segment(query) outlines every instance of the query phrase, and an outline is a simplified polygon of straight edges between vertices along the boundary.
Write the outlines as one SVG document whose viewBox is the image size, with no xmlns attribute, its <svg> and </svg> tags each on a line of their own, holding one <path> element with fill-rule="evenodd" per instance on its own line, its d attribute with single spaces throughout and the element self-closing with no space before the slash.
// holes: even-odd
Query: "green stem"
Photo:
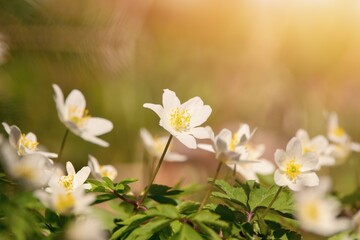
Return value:
<svg viewBox="0 0 360 240">
<path fill-rule="evenodd" d="M 283 187 L 281 187 L 283 186 L 279 187 L 275 195 L 270 203 L 266 209 L 264 213 L 261 217 L 263 220 L 267 214 L 272 206 L 273 204 L 276 200 L 281 191 L 282 191 Z"/>
<path fill-rule="evenodd" d="M 69 131 L 67 128 L 63 138 L 60 149 L 58 154 L 58 158 L 57 159 L 59 163 L 61 160 L 62 154 L 65 144 Z"/>
<path fill-rule="evenodd" d="M 216 180 L 219 174 L 221 168 L 223 164 L 223 163 L 224 162 L 220 161 L 217 168 L 215 175 L 207 192 L 198 210 L 199 211 L 203 208 L 208 200 L 208 198 L 209 198 Z"/>
<path fill-rule="evenodd" d="M 141 205 L 146 198 L 149 192 L 150 188 L 154 181 L 162 163 L 164 159 L 166 153 L 169 147 L 173 136 L 171 134 L 170 136 L 165 147 L 160 159 L 153 174 L 149 184 L 146 189 L 144 194 L 139 203 L 139 206 L 141 206 Z"/>
</svg>

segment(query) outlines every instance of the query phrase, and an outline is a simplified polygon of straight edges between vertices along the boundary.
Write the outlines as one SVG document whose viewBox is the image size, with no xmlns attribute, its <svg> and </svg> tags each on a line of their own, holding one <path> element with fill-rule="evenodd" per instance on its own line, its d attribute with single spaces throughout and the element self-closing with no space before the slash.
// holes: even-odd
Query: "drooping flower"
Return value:
<svg viewBox="0 0 360 240">
<path fill-rule="evenodd" d="M 90 204 L 95 201 L 95 195 L 90 193 L 86 193 L 84 188 L 80 187 L 71 192 L 67 191 L 62 188 L 58 187 L 53 187 L 51 193 L 43 190 L 38 190 L 34 192 L 35 196 L 42 202 L 44 206 L 54 211 L 59 214 L 65 215 L 74 214 L 79 214 L 88 213 L 90 209 L 89 208 Z"/>
<path fill-rule="evenodd" d="M 211 140 L 212 144 L 198 144 L 198 148 L 215 153 L 216 158 L 221 161 L 225 163 L 234 163 L 239 161 L 243 155 L 247 155 L 246 149 L 244 145 L 246 143 L 242 139 L 242 135 L 238 135 L 237 133 L 233 134 L 230 130 L 225 128 L 221 130 L 219 134 L 215 136 L 215 135 L 211 127 L 206 127 Z"/>
<path fill-rule="evenodd" d="M 167 143 L 168 139 L 167 137 L 155 137 L 155 138 L 151 135 L 149 131 L 144 128 L 143 128 L 141 129 L 140 130 L 140 136 L 147 151 L 150 156 L 159 159 L 161 156 Z M 187 157 L 184 155 L 179 154 L 171 151 L 171 144 L 170 142 L 170 146 L 166 154 L 164 159 L 165 161 L 174 162 L 179 162 L 186 161 Z"/>
<path fill-rule="evenodd" d="M 29 154 L 37 153 L 49 158 L 57 158 L 57 154 L 55 153 L 39 151 L 39 142 L 37 142 L 37 138 L 35 134 L 31 132 L 30 132 L 26 134 L 22 133 L 20 129 L 15 125 L 9 126 L 7 123 L 3 122 L 2 124 L 5 130 L 9 135 L 9 141 L 11 146 L 16 149 L 19 156 L 23 156 Z"/>
<path fill-rule="evenodd" d="M 54 171 L 53 166 L 46 156 L 36 153 L 27 155 L 20 157 L 8 142 L 0 139 L 0 151 L 1 157 L 5 172 L 11 177 L 19 181 L 23 185 L 29 188 L 38 188 L 46 186 L 48 182 Z"/>
<path fill-rule="evenodd" d="M 65 239 L 68 240 L 103 240 L 108 239 L 106 236 L 102 222 L 98 219 L 94 217 L 88 216 L 79 216 L 66 230 Z"/>
<path fill-rule="evenodd" d="M 330 185 L 329 179 L 321 179 L 321 183 L 319 186 L 312 188 L 307 188 L 295 194 L 295 200 L 296 216 L 300 223 L 300 225 L 304 230 L 315 233 L 319 235 L 325 236 L 329 236 L 336 233 L 344 230 L 350 228 L 350 220 L 346 218 L 340 217 L 338 219 L 338 216 L 341 211 L 341 204 L 338 200 L 333 197 L 327 195 Z"/>
<path fill-rule="evenodd" d="M 275 161 L 278 167 L 274 174 L 274 179 L 276 184 L 280 186 L 288 186 L 291 190 L 295 191 L 299 191 L 303 186 L 307 186 L 311 187 L 319 185 L 319 179 L 317 175 L 314 171 L 318 164 L 318 158 L 315 152 L 310 152 L 302 153 L 302 146 L 300 140 L 294 136 L 289 142 L 286 147 L 286 151 L 278 149 L 275 153 Z"/>
<path fill-rule="evenodd" d="M 161 118 L 159 124 L 172 135 L 178 139 L 182 143 L 189 148 L 195 149 L 197 147 L 195 138 L 200 139 L 204 139 L 209 138 L 208 133 L 204 127 L 198 127 L 207 120 L 212 110 L 209 106 L 204 104 L 200 97 L 194 97 L 182 104 L 174 92 L 165 88 L 162 99 L 163 105 L 146 103 L 143 106 L 152 110 Z"/>
<path fill-rule="evenodd" d="M 97 159 L 94 157 L 90 155 L 89 154 L 88 166 L 90 167 L 91 171 L 92 174 L 95 179 L 101 180 L 103 176 L 104 177 L 107 177 L 113 181 L 116 177 L 117 175 L 117 171 L 115 167 L 111 165 L 100 165 Z"/>
<path fill-rule="evenodd" d="M 55 174 L 52 176 L 49 182 L 49 187 L 45 189 L 49 192 L 53 192 L 55 190 L 53 189 L 61 188 L 67 192 L 71 192 L 77 189 L 78 188 L 90 189 L 92 185 L 85 183 L 84 185 L 84 183 L 87 179 L 91 171 L 90 167 L 86 166 L 84 167 L 76 173 L 75 169 L 71 162 L 68 161 L 66 164 L 67 175 L 59 176 Z"/>
<path fill-rule="evenodd" d="M 71 91 L 65 101 L 63 94 L 59 86 L 53 83 L 53 86 L 55 93 L 54 99 L 55 101 L 60 121 L 64 123 L 67 128 L 72 132 L 85 140 L 104 147 L 110 146 L 107 142 L 97 137 L 98 136 L 110 132 L 113 128 L 112 122 L 106 119 L 97 117 L 91 117 L 86 107 L 86 102 L 85 98 L 81 92 L 76 89 Z"/>
<path fill-rule="evenodd" d="M 313 152 L 317 154 L 319 161 L 318 165 L 315 169 L 319 169 L 323 166 L 331 166 L 335 164 L 335 158 L 329 154 L 329 143 L 327 139 L 323 136 L 319 135 L 311 139 L 306 131 L 302 129 L 299 129 L 296 134 L 296 137 L 301 141 L 302 149 L 303 153 L 309 152 Z"/>
</svg>

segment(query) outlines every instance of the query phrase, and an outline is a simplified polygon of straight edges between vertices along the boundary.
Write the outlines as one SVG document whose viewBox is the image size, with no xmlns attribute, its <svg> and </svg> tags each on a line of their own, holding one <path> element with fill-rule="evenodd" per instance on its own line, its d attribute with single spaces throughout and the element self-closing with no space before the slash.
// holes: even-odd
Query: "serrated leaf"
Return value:
<svg viewBox="0 0 360 240">
<path fill-rule="evenodd" d="M 180 216 L 175 206 L 171 205 L 156 205 L 155 208 L 153 208 L 149 209 L 146 213 L 146 215 L 153 217 L 156 216 L 160 216 L 168 218 L 173 219 L 179 218 Z"/>
<path fill-rule="evenodd" d="M 130 240 L 147 240 L 153 235 L 157 232 L 170 225 L 170 223 L 174 220 L 168 219 L 157 219 L 152 221 L 151 221 L 146 224 L 141 226 L 141 227 L 136 229 L 130 233 L 130 235 L 125 239 Z"/>
<path fill-rule="evenodd" d="M 104 181 L 106 186 L 110 188 L 110 189 L 114 189 L 114 184 L 112 180 L 110 178 L 106 177 L 102 177 L 102 178 Z"/>
<path fill-rule="evenodd" d="M 208 226 L 203 223 L 199 222 L 196 222 L 197 228 L 198 226 L 200 231 L 205 233 L 205 234 L 211 238 L 208 239 L 215 240 L 221 240 L 220 235 L 220 234 L 214 231 L 213 228 L 208 227 Z"/>
<path fill-rule="evenodd" d="M 212 195 L 216 197 L 227 198 L 233 202 L 241 205 L 244 207 L 246 207 L 247 203 L 247 195 L 245 191 L 242 187 L 232 187 L 230 184 L 223 180 L 216 180 L 215 183 L 216 187 L 223 191 L 223 194 L 219 194 L 215 192 Z"/>
<path fill-rule="evenodd" d="M 115 185 L 113 189 L 116 191 L 121 191 L 121 193 L 124 189 L 125 191 L 125 186 L 122 184 L 119 183 Z"/>
<path fill-rule="evenodd" d="M 135 178 L 127 178 L 125 179 L 124 179 L 117 183 L 120 184 L 127 185 L 131 183 L 136 182 L 139 180 Z"/>
<path fill-rule="evenodd" d="M 175 207 L 177 208 L 179 213 L 188 215 L 197 211 L 200 205 L 198 202 L 190 201 L 186 201 L 181 203 L 177 206 Z"/>
<path fill-rule="evenodd" d="M 171 240 L 201 240 L 203 239 L 199 233 L 187 224 L 182 224 L 180 230 L 173 235 L 170 239 Z"/>
<path fill-rule="evenodd" d="M 163 196 L 150 196 L 148 197 L 159 203 L 166 204 L 177 205 L 176 199 L 175 201 L 174 199 Z"/>
<path fill-rule="evenodd" d="M 220 227 L 226 227 L 228 226 L 227 223 L 221 220 L 220 221 L 220 216 L 216 214 L 206 210 L 202 211 L 201 211 L 192 216 L 189 216 L 189 219 L 193 221 L 200 222 L 213 225 Z"/>
</svg>

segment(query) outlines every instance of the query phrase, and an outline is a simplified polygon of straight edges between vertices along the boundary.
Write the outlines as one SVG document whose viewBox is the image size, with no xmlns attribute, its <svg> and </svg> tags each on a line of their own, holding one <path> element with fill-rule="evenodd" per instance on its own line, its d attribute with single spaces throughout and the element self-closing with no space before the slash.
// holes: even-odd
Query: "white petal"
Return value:
<svg viewBox="0 0 360 240">
<path fill-rule="evenodd" d="M 269 161 L 265 160 L 260 160 L 260 162 L 254 163 L 250 165 L 254 172 L 264 175 L 273 173 L 275 169 L 275 168 L 274 164 Z"/>
<path fill-rule="evenodd" d="M 295 158 L 300 159 L 302 156 L 302 148 L 300 140 L 297 138 L 295 137 L 291 139 L 287 145 L 286 150 L 287 155 L 291 158 Z"/>
<path fill-rule="evenodd" d="M 358 143 L 352 142 L 351 145 L 351 149 L 356 152 L 360 152 L 360 144 Z"/>
<path fill-rule="evenodd" d="M 111 131 L 113 129 L 113 125 L 112 122 L 106 119 L 97 117 L 91 117 L 91 118 L 87 120 L 85 127 L 84 126 L 85 131 L 89 132 L 92 135 L 96 136 L 104 134 Z"/>
<path fill-rule="evenodd" d="M 279 186 L 284 186 L 288 185 L 289 182 L 286 176 L 284 175 L 286 174 L 281 173 L 281 171 L 277 169 L 274 174 L 274 182 Z"/>
<path fill-rule="evenodd" d="M 191 149 L 196 149 L 197 146 L 195 138 L 193 136 L 186 134 L 180 134 L 174 137 L 178 138 L 177 139 L 187 147 Z"/>
<path fill-rule="evenodd" d="M 188 132 L 191 133 L 195 138 L 202 139 L 209 139 L 210 137 L 209 133 L 207 129 L 203 127 L 197 127 L 192 129 Z"/>
<path fill-rule="evenodd" d="M 203 150 L 215 153 L 215 151 L 213 145 L 207 144 L 198 144 L 198 148 Z"/>
<path fill-rule="evenodd" d="M 250 138 L 251 137 L 250 128 L 248 124 L 241 124 L 236 134 L 237 134 L 237 135 L 239 139 L 239 144 L 241 144 L 241 145 L 248 141 Z"/>
<path fill-rule="evenodd" d="M 187 156 L 184 155 L 171 152 L 168 152 L 165 157 L 165 161 L 172 162 L 183 162 L 187 160 Z"/>
<path fill-rule="evenodd" d="M 84 166 L 81 170 L 77 172 L 74 178 L 74 188 L 76 188 L 80 186 L 85 182 L 89 175 L 91 171 L 90 167 Z"/>
<path fill-rule="evenodd" d="M 236 167 L 236 172 L 240 173 L 246 180 L 256 180 L 254 181 L 259 182 L 259 180 L 256 174 L 251 168 L 247 167 L 243 167 L 242 164 L 237 164 Z M 251 163 L 246 163 L 249 164 L 253 164 Z"/>
<path fill-rule="evenodd" d="M 21 134 L 22 136 L 20 129 L 16 126 L 14 125 L 10 127 L 9 140 L 10 143 L 12 147 L 17 148 L 19 141 L 21 138 Z"/>
<path fill-rule="evenodd" d="M 2 124 L 5 130 L 9 135 L 10 133 L 10 127 L 6 122 L 2 122 Z"/>
<path fill-rule="evenodd" d="M 286 170 L 287 156 L 285 152 L 281 149 L 277 149 L 275 153 L 275 162 L 279 168 L 283 171 L 285 171 Z"/>
<path fill-rule="evenodd" d="M 82 132 L 80 136 L 85 140 L 98 145 L 104 147 L 108 147 L 109 145 L 109 143 L 95 136 L 94 136 L 87 132 Z"/>
<path fill-rule="evenodd" d="M 100 166 L 96 158 L 91 155 L 89 155 L 88 158 L 88 165 L 90 168 L 93 174 L 96 173 L 98 173 L 100 170 Z"/>
<path fill-rule="evenodd" d="M 69 175 L 75 175 L 76 173 L 75 169 L 73 165 L 69 160 L 66 164 L 66 168 L 68 176 Z"/>
<path fill-rule="evenodd" d="M 207 105 L 203 106 L 195 108 L 192 109 L 193 113 L 189 111 L 191 115 L 191 118 L 190 127 L 195 127 L 200 125 L 204 123 L 209 117 L 212 111 L 211 107 Z"/>
<path fill-rule="evenodd" d="M 65 101 L 65 108 L 68 109 L 74 107 L 78 110 L 75 112 L 79 114 L 78 118 L 79 117 L 82 117 L 84 111 L 86 106 L 86 101 L 84 96 L 79 90 L 75 89 L 73 90 L 72 90 Z"/>
<path fill-rule="evenodd" d="M 37 138 L 35 134 L 31 132 L 30 131 L 27 135 L 26 133 L 26 139 L 36 142 L 37 140 Z"/>
<path fill-rule="evenodd" d="M 333 129 L 338 128 L 338 117 L 336 113 L 335 112 L 331 112 L 329 115 L 328 120 L 328 125 L 329 129 Z"/>
<path fill-rule="evenodd" d="M 314 152 L 308 152 L 304 154 L 301 163 L 301 170 L 302 172 L 307 171 L 314 170 L 318 164 L 319 160 L 317 154 Z"/>
<path fill-rule="evenodd" d="M 301 176 L 300 180 L 301 184 L 305 186 L 312 187 L 319 185 L 319 179 L 315 172 L 310 172 L 308 173 L 302 173 Z"/>
<path fill-rule="evenodd" d="M 59 117 L 61 121 L 64 121 L 64 113 L 65 109 L 64 102 L 64 97 L 62 91 L 58 85 L 56 84 L 54 84 L 52 85 L 55 92 L 55 94 L 54 98 L 58 113 Z"/>
<path fill-rule="evenodd" d="M 300 140 L 302 144 L 306 144 L 310 141 L 308 133 L 303 129 L 299 129 L 296 133 L 296 137 Z"/>
<path fill-rule="evenodd" d="M 58 156 L 58 154 L 50 152 L 36 151 L 36 153 L 40 154 L 48 158 L 57 158 Z"/>
<path fill-rule="evenodd" d="M 154 140 L 152 136 L 149 131 L 144 128 L 141 128 L 140 131 L 140 136 L 143 142 L 146 147 L 152 147 L 154 142 Z"/>
<path fill-rule="evenodd" d="M 168 89 L 164 89 L 163 95 L 162 97 L 162 101 L 164 109 L 172 109 L 180 106 L 180 101 L 174 92 Z"/>
<path fill-rule="evenodd" d="M 146 103 L 142 105 L 144 106 L 142 107 L 147 108 L 152 110 L 161 118 L 162 118 L 164 109 L 163 108 L 161 105 L 157 104 Z"/>
<path fill-rule="evenodd" d="M 315 137 L 311 140 L 311 145 L 314 146 L 317 152 L 321 152 L 320 153 L 325 151 L 328 145 L 329 144 L 327 139 L 323 136 L 319 135 Z"/>
<path fill-rule="evenodd" d="M 322 155 L 320 156 L 319 157 L 319 162 L 317 168 L 316 166 L 316 170 L 320 169 L 323 166 L 331 166 L 335 165 L 336 161 L 334 157 Z"/>
<path fill-rule="evenodd" d="M 194 114 L 193 108 L 199 109 L 197 108 L 202 107 L 203 107 L 204 104 L 201 98 L 197 96 L 195 97 L 194 97 L 183 103 L 181 106 L 183 109 L 188 109 L 192 116 L 193 112 Z"/>
</svg>

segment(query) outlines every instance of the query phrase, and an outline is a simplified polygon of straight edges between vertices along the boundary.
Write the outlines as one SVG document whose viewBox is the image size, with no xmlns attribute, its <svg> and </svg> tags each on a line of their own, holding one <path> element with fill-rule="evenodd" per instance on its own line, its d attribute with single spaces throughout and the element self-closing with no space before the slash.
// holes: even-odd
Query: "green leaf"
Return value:
<svg viewBox="0 0 360 240">
<path fill-rule="evenodd" d="M 199 228 L 200 231 L 205 233 L 206 236 L 210 236 L 209 237 L 208 239 L 215 240 L 221 240 L 220 235 L 220 234 L 214 231 L 213 228 L 211 228 L 200 222 L 197 222 L 196 224 Z"/>
<path fill-rule="evenodd" d="M 206 210 L 203 210 L 193 216 L 189 216 L 189 219 L 193 221 L 200 222 L 213 225 L 220 227 L 226 228 L 228 226 L 227 223 L 221 220 L 220 221 L 220 216 L 216 214 Z"/>
<path fill-rule="evenodd" d="M 215 192 L 214 191 L 213 196 L 230 200 L 235 203 L 238 204 L 243 205 L 241 206 L 246 207 L 247 205 L 247 195 L 243 187 L 232 187 L 230 184 L 223 180 L 216 180 L 215 183 L 216 187 L 218 187 L 223 193 L 223 194 Z"/>
<path fill-rule="evenodd" d="M 150 221 L 146 224 L 141 226 L 141 227 L 136 229 L 130 233 L 130 235 L 125 239 L 130 240 L 146 240 L 150 239 L 150 237 L 159 231 L 168 226 L 170 226 L 170 223 L 174 220 L 168 219 L 158 219 Z"/>
<path fill-rule="evenodd" d="M 112 194 L 100 194 L 102 195 L 97 195 L 96 198 L 95 202 L 91 204 L 93 205 L 108 201 L 113 199 L 117 197 L 116 196 Z"/>
<path fill-rule="evenodd" d="M 187 224 L 181 224 L 181 227 L 179 231 L 174 234 L 170 240 L 201 240 L 203 239 L 200 234 Z"/>
<path fill-rule="evenodd" d="M 172 205 L 159 205 L 161 204 L 157 205 L 153 208 L 149 209 L 146 213 L 146 215 L 153 217 L 156 216 L 160 216 L 165 217 L 171 219 L 176 219 L 180 217 L 179 213 L 177 211 L 176 207 Z"/>
<path fill-rule="evenodd" d="M 110 189 L 114 189 L 114 184 L 112 180 L 110 178 L 106 177 L 102 177 L 102 178 L 104 181 L 106 186 L 110 188 Z"/>
<path fill-rule="evenodd" d="M 159 203 L 166 204 L 177 205 L 176 199 L 175 201 L 173 198 L 170 198 L 163 196 L 150 196 L 148 197 Z"/>
<path fill-rule="evenodd" d="M 139 180 L 135 178 L 127 178 L 125 179 L 124 179 L 117 183 L 120 184 L 127 185 L 131 183 L 136 182 Z"/>
<path fill-rule="evenodd" d="M 188 215 L 192 213 L 197 212 L 198 209 L 200 205 L 198 202 L 190 201 L 186 201 L 181 203 L 175 208 L 177 208 L 179 213 L 183 214 Z"/>
</svg>

